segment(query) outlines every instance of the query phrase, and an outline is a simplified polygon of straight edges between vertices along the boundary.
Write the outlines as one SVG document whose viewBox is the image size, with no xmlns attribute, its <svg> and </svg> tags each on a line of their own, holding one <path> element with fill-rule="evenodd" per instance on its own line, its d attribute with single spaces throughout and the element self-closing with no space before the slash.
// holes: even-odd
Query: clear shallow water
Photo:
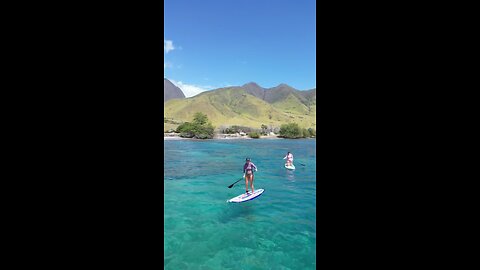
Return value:
<svg viewBox="0 0 480 270">
<path fill-rule="evenodd" d="M 316 140 L 308 140 L 250 140 L 164 141 L 165 156 L 164 173 L 164 269 L 316 269 L 316 166 Z M 226 187 L 241 178 L 244 161 L 248 155 L 258 167 L 254 183 L 256 189 L 262 188 L 266 191 L 259 197 L 246 203 L 230 204 L 225 201 L 245 192 L 245 183 L 243 179 L 230 189 Z M 295 171 L 289 171 L 284 168 L 284 156 L 288 150 L 294 154 Z"/>
</svg>

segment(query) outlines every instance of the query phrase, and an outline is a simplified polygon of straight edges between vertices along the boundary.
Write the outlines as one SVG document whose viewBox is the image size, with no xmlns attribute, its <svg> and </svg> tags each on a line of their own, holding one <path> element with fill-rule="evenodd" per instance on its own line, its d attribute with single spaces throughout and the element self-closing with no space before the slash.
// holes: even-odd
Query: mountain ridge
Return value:
<svg viewBox="0 0 480 270">
<path fill-rule="evenodd" d="M 179 87 L 175 86 L 172 82 L 165 78 L 164 79 L 164 103 L 172 99 L 184 99 L 185 97 L 184 93 L 183 92 Z"/>
<path fill-rule="evenodd" d="M 205 113 L 213 124 L 218 128 L 222 126 L 241 125 L 259 129 L 262 124 L 279 127 L 281 124 L 294 122 L 299 124 L 301 127 L 312 128 L 316 128 L 316 88 L 305 91 L 298 90 L 285 84 L 279 84 L 278 86 L 270 88 L 264 88 L 253 82 L 241 86 L 225 87 L 203 92 L 195 96 L 188 98 L 171 100 L 164 103 L 164 117 L 171 120 L 170 124 L 164 123 L 164 130 L 177 127 L 172 122 L 177 123 L 191 121 L 194 113 L 199 112 Z"/>
</svg>

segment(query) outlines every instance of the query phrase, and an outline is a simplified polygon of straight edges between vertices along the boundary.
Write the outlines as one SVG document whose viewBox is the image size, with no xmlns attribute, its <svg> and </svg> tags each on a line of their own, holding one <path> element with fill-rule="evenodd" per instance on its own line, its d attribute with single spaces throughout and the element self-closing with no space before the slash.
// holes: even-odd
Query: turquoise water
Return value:
<svg viewBox="0 0 480 270">
<path fill-rule="evenodd" d="M 164 259 L 165 269 L 293 269 L 316 269 L 316 152 L 316 141 L 311 139 L 299 140 L 263 140 L 250 140 L 164 141 Z M 245 192 L 245 181 L 240 181 L 231 189 L 226 187 L 242 177 L 244 160 L 248 155 L 258 167 L 254 183 L 256 189 L 262 188 L 266 191 L 259 197 L 251 201 L 238 204 L 227 203 L 226 201 Z M 284 168 L 284 156 L 288 150 L 294 154 L 295 171 L 289 171 Z"/>
</svg>

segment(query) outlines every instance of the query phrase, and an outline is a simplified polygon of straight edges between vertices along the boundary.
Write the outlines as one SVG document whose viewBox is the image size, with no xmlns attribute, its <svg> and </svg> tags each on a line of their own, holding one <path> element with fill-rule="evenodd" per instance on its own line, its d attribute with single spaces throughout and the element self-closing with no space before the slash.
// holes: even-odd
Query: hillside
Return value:
<svg viewBox="0 0 480 270">
<path fill-rule="evenodd" d="M 164 103 L 164 117 L 168 118 L 170 123 L 164 123 L 164 130 L 175 128 L 180 122 L 191 121 L 195 112 L 202 112 L 206 114 L 212 123 L 216 127 L 236 125 L 247 126 L 254 128 L 260 128 L 262 124 L 277 127 L 285 123 L 296 122 L 302 127 L 316 129 L 316 116 L 315 112 L 316 104 L 316 89 L 305 91 L 296 90 L 286 85 L 282 85 L 269 89 L 264 89 L 254 83 L 250 83 L 240 87 L 233 87 L 225 88 L 204 92 L 196 96 L 185 99 L 174 99 Z"/>
<path fill-rule="evenodd" d="M 168 79 L 164 78 L 164 102 L 167 102 L 168 100 L 175 99 L 181 99 L 185 98 L 185 96 L 181 89 L 176 86 L 171 82 Z"/>
</svg>

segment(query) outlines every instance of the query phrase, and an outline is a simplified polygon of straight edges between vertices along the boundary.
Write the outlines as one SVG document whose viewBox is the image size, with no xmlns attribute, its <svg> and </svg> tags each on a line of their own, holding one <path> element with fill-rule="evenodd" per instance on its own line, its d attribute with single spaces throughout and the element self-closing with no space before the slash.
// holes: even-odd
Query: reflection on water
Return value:
<svg viewBox="0 0 480 270">
<path fill-rule="evenodd" d="M 294 171 L 290 170 L 286 170 L 286 175 L 287 179 L 291 181 L 295 181 L 295 178 Z"/>
</svg>

